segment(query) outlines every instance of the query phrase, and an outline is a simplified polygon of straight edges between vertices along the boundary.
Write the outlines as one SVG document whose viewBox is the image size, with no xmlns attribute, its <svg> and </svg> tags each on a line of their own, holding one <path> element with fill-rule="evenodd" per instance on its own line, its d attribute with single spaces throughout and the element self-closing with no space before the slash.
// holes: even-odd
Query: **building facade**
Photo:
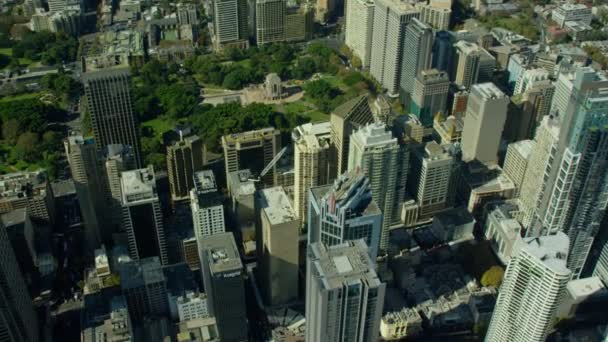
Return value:
<svg viewBox="0 0 608 342">
<path fill-rule="evenodd" d="M 407 177 L 409 166 L 409 154 L 408 145 L 400 145 L 383 123 L 375 123 L 366 125 L 351 135 L 349 154 L 349 172 L 360 170 L 366 175 L 370 182 L 371 186 L 372 197 L 382 212 L 382 230 L 380 240 L 380 250 L 388 251 L 390 225 L 399 222 L 399 210 L 404 200 Z"/>
<path fill-rule="evenodd" d="M 520 246 L 516 246 L 517 254 L 513 255 L 505 273 L 489 328 L 486 337 L 486 341 L 545 341 L 554 318 L 562 295 L 570 278 L 570 272 L 566 266 L 566 257 L 568 253 L 568 239 L 565 234 L 561 233 L 557 235 L 534 238 L 527 238 L 520 241 Z"/>
<path fill-rule="evenodd" d="M 435 117 L 439 112 L 444 116 L 447 112 L 447 101 L 450 83 L 449 78 L 447 73 L 436 69 L 430 69 L 419 72 L 413 81 L 412 96 L 410 104 L 410 112 L 417 116 L 421 122 L 426 127 L 431 126 Z"/>
<path fill-rule="evenodd" d="M 130 75 L 128 69 L 124 68 L 106 69 L 86 73 L 82 75 L 87 102 L 87 109 L 90 113 L 95 143 L 98 151 L 111 144 L 121 144 L 131 146 L 136 157 L 137 165 L 141 165 L 141 153 L 137 118 L 134 111 L 130 89 Z"/>
<path fill-rule="evenodd" d="M 361 60 L 361 66 L 365 69 L 370 67 L 373 30 L 374 12 L 375 5 L 373 0 L 353 0 L 351 1 L 346 1 L 346 17 L 345 40 L 346 45 L 352 50 L 353 54 Z"/>
<path fill-rule="evenodd" d="M 468 161 L 477 160 L 487 165 L 492 165 L 496 163 L 498 159 L 497 154 L 506 118 L 509 99 L 501 90 L 492 83 L 473 84 L 468 101 L 466 114 L 464 118 L 464 123 L 462 141 L 462 155 L 464 161 Z"/>
<path fill-rule="evenodd" d="M 329 247 L 321 243 L 314 243 L 310 245 L 307 257 L 306 298 L 306 342 L 321 341 L 333 342 L 342 341 L 361 341 L 372 342 L 378 340 L 386 285 L 380 281 L 374 269 L 374 264 L 367 254 L 367 246 L 361 239 Z"/>
<path fill-rule="evenodd" d="M 400 85 L 400 93 L 402 100 L 407 106 L 410 102 L 414 86 L 414 81 L 421 71 L 431 68 L 431 56 L 434 36 L 432 28 L 428 25 L 414 17 L 405 29 L 405 36 L 403 46 L 404 53 L 402 59 Z"/>
<path fill-rule="evenodd" d="M 160 202 L 157 191 L 155 174 L 152 166 L 147 167 L 149 168 L 126 171 L 121 174 L 122 215 L 123 213 L 122 226 L 127 235 L 129 247 L 129 254 L 133 260 L 139 260 L 143 258 L 154 257 L 158 257 L 163 265 L 167 265 L 169 261 L 167 253 L 163 217 Z"/>
</svg>

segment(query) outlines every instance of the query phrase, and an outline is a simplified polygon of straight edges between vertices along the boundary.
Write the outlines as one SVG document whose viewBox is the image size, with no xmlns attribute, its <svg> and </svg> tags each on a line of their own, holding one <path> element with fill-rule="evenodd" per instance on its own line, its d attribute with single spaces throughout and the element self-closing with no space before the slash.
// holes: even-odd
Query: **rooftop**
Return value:
<svg viewBox="0 0 608 342">
<path fill-rule="evenodd" d="M 461 207 L 462 208 L 455 208 L 443 211 L 435 215 L 433 219 L 438 221 L 444 226 L 449 226 L 453 225 L 457 226 L 466 224 L 473 223 L 475 220 L 471 214 L 465 208 Z"/>
<path fill-rule="evenodd" d="M 27 208 L 19 208 L 3 214 L 0 214 L 0 223 L 2 223 L 5 228 L 25 223 L 27 219 Z"/>
<path fill-rule="evenodd" d="M 355 141 L 362 145 L 365 148 L 369 148 L 387 145 L 397 145 L 397 139 L 393 137 L 392 133 L 387 129 L 385 124 L 381 122 L 373 122 L 375 123 L 368 124 L 356 131 L 351 135 L 351 141 Z"/>
<path fill-rule="evenodd" d="M 562 232 L 560 232 L 554 235 L 550 235 L 532 238 L 526 238 L 522 239 L 524 244 L 521 249 L 526 251 L 540 260 L 543 264 L 554 272 L 563 275 L 569 275 L 570 271 L 567 267 L 567 258 L 569 250 L 569 239 L 567 235 Z"/>
<path fill-rule="evenodd" d="M 366 216 L 371 215 L 381 215 L 381 212 L 376 202 L 372 199 L 371 188 L 368 178 L 362 173 L 354 171 L 345 173 L 335 180 L 330 190 L 325 194 L 321 200 L 329 204 L 331 214 L 338 212 L 342 209 L 349 211 L 349 217 L 353 217 L 357 214 Z"/>
<path fill-rule="evenodd" d="M 585 298 L 600 292 L 606 292 L 606 288 L 603 283 L 599 277 L 590 277 L 586 278 L 583 278 L 570 281 L 567 285 L 567 289 L 573 298 Z"/>
<path fill-rule="evenodd" d="M 153 167 L 151 165 L 147 168 L 121 172 L 121 186 L 123 199 L 123 203 L 127 204 L 144 200 L 153 200 L 158 199 L 156 192 L 156 181 Z"/>
<path fill-rule="evenodd" d="M 204 253 L 209 256 L 210 264 L 210 269 L 213 274 L 235 271 L 241 271 L 243 267 L 233 234 L 229 232 L 225 233 L 215 234 L 205 238 L 201 243 L 200 247 L 201 253 Z"/>
<path fill-rule="evenodd" d="M 308 123 L 296 127 L 292 132 L 292 139 L 295 144 L 310 149 L 316 149 L 329 147 L 331 135 L 331 125 L 329 121 L 316 123 Z"/>
<path fill-rule="evenodd" d="M 520 156 L 525 159 L 529 159 L 532 149 L 534 145 L 535 144 L 533 140 L 522 140 L 509 144 L 509 148 L 512 148 L 517 151 Z"/>
<path fill-rule="evenodd" d="M 5 200 L 10 200 L 20 198 L 24 198 L 32 195 L 37 191 L 44 191 L 46 188 L 47 176 L 45 170 L 39 170 L 37 171 L 23 171 L 1 175 L 0 176 L 0 201 Z"/>
<path fill-rule="evenodd" d="M 362 239 L 328 247 L 321 243 L 314 243 L 309 246 L 311 253 L 312 263 L 322 284 L 325 289 L 333 289 L 340 288 L 354 281 L 364 281 L 371 287 L 380 285 L 381 283 L 374 269 L 374 265 L 369 257 L 367 245 Z"/>
<path fill-rule="evenodd" d="M 51 183 L 51 187 L 53 192 L 54 197 L 57 198 L 63 197 L 65 196 L 76 195 L 76 192 L 74 183 L 72 179 L 67 179 L 69 180 L 58 180 Z"/>
<path fill-rule="evenodd" d="M 262 203 L 261 205 L 271 225 L 277 225 L 298 220 L 294 209 L 288 197 L 283 188 L 279 186 L 262 190 L 260 192 L 260 199 Z"/>
<path fill-rule="evenodd" d="M 195 173 L 193 177 L 194 177 L 194 184 L 196 192 L 200 194 L 200 193 L 217 192 L 217 186 L 214 175 L 213 171 L 209 170 L 205 170 L 201 171 Z"/>
<path fill-rule="evenodd" d="M 120 264 L 120 281 L 122 289 L 127 289 L 141 287 L 150 284 L 165 282 L 164 274 L 158 257 L 148 257 L 150 258 L 145 258 L 138 261 L 130 261 Z"/>
<path fill-rule="evenodd" d="M 240 133 L 235 133 L 227 135 L 222 136 L 222 141 L 231 144 L 239 142 L 244 142 L 254 140 L 258 140 L 277 135 L 281 133 L 273 127 L 264 128 Z"/>
<path fill-rule="evenodd" d="M 505 99 L 507 102 L 509 99 L 495 84 L 491 82 L 475 84 L 471 86 L 471 95 L 476 93 L 480 95 L 486 99 Z"/>
<path fill-rule="evenodd" d="M 250 169 L 243 169 L 245 170 L 240 170 L 229 173 L 228 186 L 230 190 L 233 197 L 242 196 L 253 195 L 256 190 L 254 181 L 252 179 L 252 175 Z"/>
</svg>

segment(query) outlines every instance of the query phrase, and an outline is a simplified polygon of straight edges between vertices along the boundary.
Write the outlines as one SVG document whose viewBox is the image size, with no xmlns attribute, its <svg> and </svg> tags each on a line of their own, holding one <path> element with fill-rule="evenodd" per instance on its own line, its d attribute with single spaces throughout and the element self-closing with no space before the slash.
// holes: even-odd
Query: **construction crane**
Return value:
<svg viewBox="0 0 608 342">
<path fill-rule="evenodd" d="M 289 145 L 284 147 L 275 155 L 275 156 L 265 167 L 260 173 L 258 177 L 256 178 L 250 178 L 251 181 L 258 182 L 269 172 L 285 153 L 287 150 Z"/>
</svg>

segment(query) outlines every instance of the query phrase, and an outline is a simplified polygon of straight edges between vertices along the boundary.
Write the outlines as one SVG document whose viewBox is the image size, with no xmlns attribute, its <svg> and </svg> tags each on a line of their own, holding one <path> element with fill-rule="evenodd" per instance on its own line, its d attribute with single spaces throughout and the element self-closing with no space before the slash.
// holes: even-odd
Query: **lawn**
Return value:
<svg viewBox="0 0 608 342">
<path fill-rule="evenodd" d="M 26 93 L 15 95 L 9 96 L 5 96 L 1 98 L 0 99 L 0 103 L 3 103 L 15 101 L 32 99 L 39 98 L 41 94 L 38 92 L 35 92 L 31 93 Z"/>
<path fill-rule="evenodd" d="M 154 137 L 161 138 L 163 133 L 167 132 L 175 127 L 176 123 L 175 121 L 167 118 L 162 117 L 158 117 L 148 121 L 142 122 L 142 127 L 149 127 L 154 133 Z"/>
<path fill-rule="evenodd" d="M 35 62 L 27 58 L 19 58 L 19 63 L 23 66 L 37 66 L 41 64 L 39 62 Z M 0 48 L 0 54 L 3 54 L 12 58 L 12 48 Z"/>
<path fill-rule="evenodd" d="M 329 115 L 318 110 L 317 110 L 315 106 L 307 102 L 303 101 L 296 101 L 298 102 L 287 103 L 275 106 L 275 109 L 280 112 L 287 114 L 288 113 L 293 113 L 301 115 L 310 118 L 310 122 L 318 122 L 325 121 L 329 120 Z"/>
</svg>

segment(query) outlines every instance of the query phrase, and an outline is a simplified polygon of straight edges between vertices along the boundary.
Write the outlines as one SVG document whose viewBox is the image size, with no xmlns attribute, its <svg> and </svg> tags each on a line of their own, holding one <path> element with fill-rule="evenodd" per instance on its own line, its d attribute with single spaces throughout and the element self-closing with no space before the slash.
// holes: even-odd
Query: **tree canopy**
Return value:
<svg viewBox="0 0 608 342">
<path fill-rule="evenodd" d="M 499 288 L 502 282 L 503 277 L 504 273 L 504 269 L 500 266 L 495 265 L 489 268 L 482 276 L 481 281 L 482 286 L 491 286 L 497 288 Z"/>
<path fill-rule="evenodd" d="M 27 32 L 23 35 L 22 39 L 16 42 L 13 46 L 13 57 L 18 58 L 26 58 L 37 61 L 41 61 L 44 64 L 50 65 L 74 61 L 76 60 L 78 48 L 78 41 L 74 38 L 69 36 L 64 33 L 52 33 L 45 30 L 40 32 Z"/>
</svg>

